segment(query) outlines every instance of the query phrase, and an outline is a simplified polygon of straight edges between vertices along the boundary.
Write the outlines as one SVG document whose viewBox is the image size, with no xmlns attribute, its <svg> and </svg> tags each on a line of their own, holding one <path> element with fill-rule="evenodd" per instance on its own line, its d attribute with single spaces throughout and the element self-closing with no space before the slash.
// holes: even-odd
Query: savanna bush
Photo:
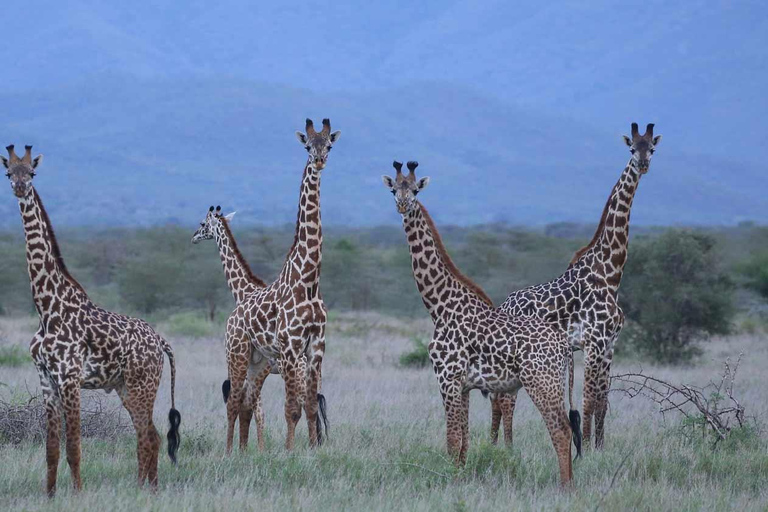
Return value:
<svg viewBox="0 0 768 512">
<path fill-rule="evenodd" d="M 657 237 L 635 243 L 625 271 L 625 277 L 622 289 L 622 305 L 631 325 L 626 334 L 632 346 L 644 356 L 663 363 L 683 363 L 701 352 L 696 343 L 709 335 L 728 333 L 734 312 L 732 283 L 721 262 L 713 236 L 688 230 L 672 229 Z"/>
</svg>

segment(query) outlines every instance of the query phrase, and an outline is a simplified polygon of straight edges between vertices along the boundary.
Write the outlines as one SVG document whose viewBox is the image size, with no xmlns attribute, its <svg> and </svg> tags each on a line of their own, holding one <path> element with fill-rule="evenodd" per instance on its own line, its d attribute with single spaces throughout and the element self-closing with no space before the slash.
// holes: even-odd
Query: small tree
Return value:
<svg viewBox="0 0 768 512">
<path fill-rule="evenodd" d="M 633 345 L 643 354 L 659 361 L 669 363 L 682 363 L 701 352 L 694 341 L 708 335 L 728 332 L 733 312 L 732 297 L 733 285 L 720 264 L 713 237 L 685 230 L 670 230 L 658 237 L 634 244 L 625 272 L 626 276 L 621 295 L 623 307 L 628 318 L 635 322 L 634 328 L 627 329 Z"/>
</svg>

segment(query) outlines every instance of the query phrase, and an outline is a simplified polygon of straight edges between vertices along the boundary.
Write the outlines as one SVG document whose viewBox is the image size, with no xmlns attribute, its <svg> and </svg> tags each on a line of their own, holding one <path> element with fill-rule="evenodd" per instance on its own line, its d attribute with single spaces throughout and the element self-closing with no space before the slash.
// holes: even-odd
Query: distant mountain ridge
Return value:
<svg viewBox="0 0 768 512">
<path fill-rule="evenodd" d="M 31 144 L 46 157 L 35 183 L 57 225 L 143 225 L 199 222 L 209 204 L 221 204 L 246 223 L 281 224 L 295 220 L 298 183 L 306 154 L 292 136 L 306 117 L 329 117 L 343 135 L 333 152 L 322 185 L 323 216 L 327 223 L 366 225 L 399 222 L 390 198 L 379 182 L 393 159 L 421 161 L 420 171 L 434 179 L 423 197 L 437 221 L 464 225 L 498 221 L 541 225 L 559 221 L 596 222 L 611 188 L 629 157 L 620 139 L 632 122 L 654 122 L 664 138 L 637 195 L 631 220 L 639 224 L 731 224 L 744 220 L 768 222 L 765 115 L 768 110 L 768 57 L 764 51 L 768 22 L 757 1 L 728 8 L 701 0 L 680 5 L 654 1 L 617 7 L 612 3 L 522 5 L 499 1 L 398 2 L 363 7 L 350 0 L 340 0 L 307 13 L 307 5 L 232 1 L 217 4 L 160 2 L 144 8 L 87 1 L 58 4 L 33 0 L 11 4 L 11 17 L 34 19 L 34 38 L 10 39 L 0 49 L 4 62 L 22 62 L 0 82 L 0 143 Z M 18 225 L 15 199 L 9 194 L 0 200 L 0 228 Z"/>
</svg>

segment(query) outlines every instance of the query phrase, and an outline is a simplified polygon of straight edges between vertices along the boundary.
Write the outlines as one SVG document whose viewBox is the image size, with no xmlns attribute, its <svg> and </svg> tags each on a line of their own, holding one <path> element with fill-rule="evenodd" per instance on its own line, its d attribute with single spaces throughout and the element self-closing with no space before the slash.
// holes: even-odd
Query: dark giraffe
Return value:
<svg viewBox="0 0 768 512">
<path fill-rule="evenodd" d="M 654 150 L 661 139 L 661 135 L 653 136 L 654 124 L 647 124 L 646 133 L 640 136 L 637 123 L 631 125 L 631 137 L 623 136 L 631 154 L 630 159 L 608 197 L 599 224 L 591 241 L 574 255 L 566 271 L 559 277 L 549 282 L 519 290 L 509 296 L 499 309 L 515 316 L 536 317 L 559 327 L 573 338 L 574 348 L 585 351 L 585 376 L 583 406 L 583 434 L 587 447 L 591 446 L 592 422 L 594 416 L 595 423 L 595 448 L 602 448 L 604 440 L 604 425 L 610 381 L 610 371 L 614 350 L 614 345 L 624 323 L 624 315 L 618 304 L 618 292 L 628 251 L 630 211 L 641 176 L 647 173 Z M 496 442 L 500 421 L 504 419 L 504 436 L 507 443 L 512 443 L 512 420 L 517 394 L 512 393 L 492 397 L 492 416 L 491 439 Z"/>
</svg>

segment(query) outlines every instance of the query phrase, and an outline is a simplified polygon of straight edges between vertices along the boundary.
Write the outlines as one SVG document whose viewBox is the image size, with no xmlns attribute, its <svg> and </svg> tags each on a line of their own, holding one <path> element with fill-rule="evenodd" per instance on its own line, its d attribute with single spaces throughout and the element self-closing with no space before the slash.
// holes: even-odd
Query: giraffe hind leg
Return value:
<svg viewBox="0 0 768 512">
<path fill-rule="evenodd" d="M 526 390 L 545 421 L 558 461 L 561 486 L 570 487 L 573 479 L 571 451 L 572 432 L 569 419 L 565 409 L 565 402 L 563 394 L 564 386 L 564 372 L 548 372 L 549 376 L 539 373 L 525 385 Z"/>
</svg>

